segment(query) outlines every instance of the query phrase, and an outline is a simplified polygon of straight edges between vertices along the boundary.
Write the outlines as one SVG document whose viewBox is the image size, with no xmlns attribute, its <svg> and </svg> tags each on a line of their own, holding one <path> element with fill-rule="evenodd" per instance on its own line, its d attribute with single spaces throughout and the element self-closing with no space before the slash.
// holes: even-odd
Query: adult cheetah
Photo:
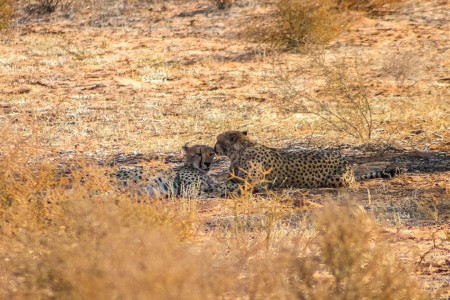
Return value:
<svg viewBox="0 0 450 300">
<path fill-rule="evenodd" d="M 346 159 L 337 153 L 328 151 L 312 149 L 299 151 L 294 153 L 267 147 L 251 140 L 248 136 L 246 131 L 227 131 L 217 136 L 217 142 L 214 149 L 217 154 L 227 156 L 231 161 L 230 172 L 234 182 L 240 182 L 247 180 L 258 182 L 263 182 L 260 186 L 272 189 L 293 187 L 298 188 L 337 187 L 347 187 L 356 181 L 377 178 L 392 178 L 401 171 L 397 168 L 386 171 L 372 172 L 362 176 L 355 176 L 352 169 Z"/>
</svg>

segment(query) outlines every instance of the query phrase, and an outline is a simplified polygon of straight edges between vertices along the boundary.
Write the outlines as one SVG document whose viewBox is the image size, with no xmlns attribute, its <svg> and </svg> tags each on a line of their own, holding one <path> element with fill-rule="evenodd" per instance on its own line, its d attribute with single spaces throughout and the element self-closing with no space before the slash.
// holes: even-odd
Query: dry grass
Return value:
<svg viewBox="0 0 450 300">
<path fill-rule="evenodd" d="M 354 298 L 361 298 L 374 299 L 378 298 L 389 299 L 425 299 L 430 296 L 422 292 L 413 279 L 404 275 L 408 273 L 404 265 L 388 254 L 390 252 L 388 244 L 383 240 L 380 229 L 360 206 L 342 206 L 330 205 L 321 212 L 317 213 L 315 224 L 319 234 L 316 242 L 320 251 L 319 264 L 323 264 L 331 276 L 325 286 L 329 289 L 326 297 L 311 297 L 316 299 L 331 298 L 345 299 Z"/>
<path fill-rule="evenodd" d="M 351 25 L 353 21 L 359 18 L 351 11 L 380 12 L 385 7 L 402 1 L 397 0 L 376 0 L 370 1 L 336 0 L 307 1 L 301 0 L 278 0 L 273 2 L 272 7 L 269 8 L 270 13 L 265 13 L 255 20 L 249 27 L 248 32 L 248 36 L 255 41 L 260 42 L 272 49 L 293 50 L 300 50 L 305 45 L 324 45 L 334 40 Z"/>
<path fill-rule="evenodd" d="M 137 203 L 134 198 L 110 189 L 104 175 L 96 173 L 93 167 L 82 167 L 81 173 L 90 172 L 89 183 L 81 184 L 75 179 L 69 188 L 63 178 L 56 181 L 51 169 L 45 166 L 34 168 L 22 164 L 28 157 L 17 156 L 13 161 L 2 161 L 0 196 L 2 222 L 0 246 L 2 256 L 1 295 L 6 298 L 134 298 L 174 298 L 181 299 L 229 297 L 301 297 L 307 299 L 362 297 L 373 299 L 380 297 L 395 299 L 428 299 L 404 266 L 387 250 L 388 246 L 375 222 L 360 207 L 329 205 L 315 213 L 311 222 L 306 211 L 300 220 L 294 210 L 287 210 L 281 198 L 275 195 L 262 199 L 247 192 L 235 199 L 231 217 L 227 222 L 218 220 L 207 242 L 204 238 L 203 226 L 209 226 L 197 212 L 200 202 L 180 199 L 163 203 L 151 200 L 149 204 Z M 76 179 L 84 176 L 75 174 Z"/>
<path fill-rule="evenodd" d="M 3 153 L 8 159 L 2 161 L 0 196 L 2 224 L 1 252 L 5 258 L 2 262 L 2 297 L 37 298 L 58 297 L 89 297 L 101 295 L 105 298 L 118 297 L 134 298 L 149 295 L 166 298 L 172 296 L 188 295 L 192 287 L 203 295 L 222 294 L 219 290 L 227 288 L 223 279 L 219 285 L 208 273 L 215 271 L 212 257 L 200 256 L 182 241 L 192 237 L 194 230 L 193 212 L 182 208 L 172 210 L 162 203 L 154 202 L 150 205 L 138 204 L 134 197 L 114 190 L 109 184 L 107 175 L 95 168 L 86 166 L 74 172 L 72 178 L 58 178 L 51 166 L 30 167 L 26 162 L 29 157 Z M 194 269 L 202 273 L 195 276 Z M 208 267 L 212 270 L 203 273 Z M 226 270 L 220 273 L 226 276 Z M 124 273 L 128 279 L 124 280 Z"/>
<path fill-rule="evenodd" d="M 9 27 L 11 19 L 14 13 L 15 9 L 15 1 L 11 0 L 4 0 L 0 1 L 0 30 L 4 29 Z"/>
<path fill-rule="evenodd" d="M 383 63 L 383 70 L 388 75 L 393 77 L 399 86 L 404 86 L 408 81 L 414 83 L 421 79 L 423 71 L 424 65 L 423 58 L 412 50 L 405 51 L 401 51 L 398 49 L 394 52 L 390 53 L 384 58 Z"/>
<path fill-rule="evenodd" d="M 211 0 L 217 7 L 217 8 L 222 10 L 226 9 L 230 9 L 233 4 L 236 1 L 234 0 Z"/>
<path fill-rule="evenodd" d="M 59 6 L 61 1 L 59 0 L 38 0 L 36 5 L 38 10 L 43 13 L 51 13 L 55 12 L 56 8 Z"/>
<path fill-rule="evenodd" d="M 255 22 L 254 29 L 250 29 L 251 37 L 275 48 L 289 50 L 297 50 L 305 44 L 325 44 L 339 35 L 345 28 L 348 21 L 344 14 L 339 14 L 335 11 L 333 2 L 328 0 L 318 1 L 284 0 L 277 0 L 271 16 L 266 15 L 262 16 L 260 20 Z"/>
<path fill-rule="evenodd" d="M 102 0 L 98 1 L 91 1 L 91 11 L 95 14 L 97 14 L 101 16 L 120 16 L 124 14 L 128 9 L 128 5 L 129 1 L 125 0 L 115 1 L 117 0 Z"/>
<path fill-rule="evenodd" d="M 293 112 L 311 115 L 317 118 L 324 123 L 327 128 L 332 128 L 337 131 L 347 134 L 363 142 L 370 140 L 373 134 L 374 129 L 373 105 L 371 101 L 368 89 L 368 84 L 361 75 L 360 63 L 357 58 L 351 57 L 345 57 L 328 59 L 323 51 L 318 48 L 309 46 L 308 56 L 314 69 L 313 73 L 314 81 L 323 83 L 314 92 L 306 91 L 302 87 L 295 84 L 295 78 L 290 78 L 289 74 L 281 70 L 280 76 L 278 76 L 276 85 L 280 90 L 284 103 L 284 109 Z"/>
</svg>

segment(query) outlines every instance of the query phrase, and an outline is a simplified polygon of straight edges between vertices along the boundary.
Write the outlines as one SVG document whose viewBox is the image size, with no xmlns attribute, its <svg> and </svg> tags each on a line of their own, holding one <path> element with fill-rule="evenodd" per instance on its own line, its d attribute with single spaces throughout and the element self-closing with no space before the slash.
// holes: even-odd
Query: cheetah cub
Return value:
<svg viewBox="0 0 450 300">
<path fill-rule="evenodd" d="M 153 197 L 196 197 L 201 198 L 222 197 L 226 197 L 239 192 L 239 186 L 231 182 L 218 183 L 208 176 L 208 174 L 214 160 L 215 153 L 213 148 L 205 145 L 195 145 L 190 147 L 186 145 L 182 147 L 185 153 L 183 165 L 155 176 L 150 175 L 141 167 L 136 168 L 122 167 L 114 174 L 121 186 L 131 188 L 140 194 L 145 193 Z"/>
</svg>

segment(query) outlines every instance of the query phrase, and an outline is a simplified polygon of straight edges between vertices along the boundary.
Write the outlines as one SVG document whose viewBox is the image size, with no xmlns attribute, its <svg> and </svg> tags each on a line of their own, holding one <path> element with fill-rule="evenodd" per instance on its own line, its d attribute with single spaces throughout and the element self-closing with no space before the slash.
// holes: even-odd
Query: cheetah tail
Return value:
<svg viewBox="0 0 450 300">
<path fill-rule="evenodd" d="M 389 178 L 387 179 L 393 178 L 404 172 L 405 171 L 397 167 L 396 168 L 388 169 L 384 171 L 378 171 L 370 172 L 366 174 L 359 176 L 355 176 L 356 181 L 360 181 L 378 178 Z"/>
</svg>

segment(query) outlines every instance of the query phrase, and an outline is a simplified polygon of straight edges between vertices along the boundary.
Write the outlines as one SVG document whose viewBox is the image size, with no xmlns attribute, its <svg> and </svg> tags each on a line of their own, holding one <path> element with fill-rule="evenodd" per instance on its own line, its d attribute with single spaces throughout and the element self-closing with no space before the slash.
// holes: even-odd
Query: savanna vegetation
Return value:
<svg viewBox="0 0 450 300">
<path fill-rule="evenodd" d="M 82 1 L 56 0 L 16 1 L 0 0 L 0 270 L 0 297 L 6 299 L 122 298 L 189 299 L 217 298 L 336 299 L 447 299 L 450 295 L 450 236 L 449 51 L 449 1 L 253 0 L 219 1 L 178 1 L 122 0 Z M 408 172 L 394 179 L 362 182 L 349 189 L 292 189 L 256 194 L 245 188 L 241 196 L 228 199 L 181 198 L 155 199 L 116 187 L 109 176 L 120 165 L 137 165 L 154 171 L 169 169 L 181 162 L 181 146 L 186 143 L 215 145 L 215 136 L 223 131 L 246 129 L 255 141 L 292 151 L 305 147 L 328 148 L 346 155 L 358 174 L 392 165 L 402 165 Z M 222 181 L 228 174 L 228 160 L 219 156 L 210 176 Z"/>
</svg>

